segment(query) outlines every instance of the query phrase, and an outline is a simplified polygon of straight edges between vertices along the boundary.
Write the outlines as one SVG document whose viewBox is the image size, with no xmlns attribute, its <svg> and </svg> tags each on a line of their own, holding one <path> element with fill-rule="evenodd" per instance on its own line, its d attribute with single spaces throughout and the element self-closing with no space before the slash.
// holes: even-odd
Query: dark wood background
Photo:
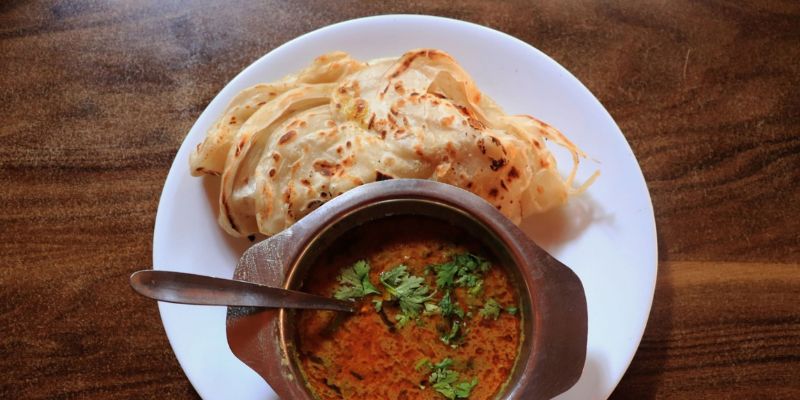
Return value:
<svg viewBox="0 0 800 400">
<path fill-rule="evenodd" d="M 379 13 L 426 13 L 472 21 L 507 32 L 537 47 L 573 72 L 602 102 L 617 121 L 639 159 L 650 188 L 658 226 L 660 259 L 657 289 L 648 327 L 635 359 L 612 399 L 800 398 L 800 14 L 798 1 L 603 1 L 491 2 L 418 1 L 403 7 L 398 2 L 168 1 L 26 1 L 0 0 L 0 398 L 197 398 L 167 344 L 155 303 L 135 296 L 126 284 L 130 272 L 150 266 L 152 232 L 160 190 L 177 149 L 198 115 L 227 81 L 258 57 L 296 36 L 334 22 Z"/>
</svg>

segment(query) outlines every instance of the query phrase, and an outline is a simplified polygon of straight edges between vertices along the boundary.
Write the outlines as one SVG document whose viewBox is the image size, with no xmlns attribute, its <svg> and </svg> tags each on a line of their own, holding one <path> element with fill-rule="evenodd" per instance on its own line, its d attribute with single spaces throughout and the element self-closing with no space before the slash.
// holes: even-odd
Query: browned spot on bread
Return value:
<svg viewBox="0 0 800 400">
<path fill-rule="evenodd" d="M 313 210 L 317 208 L 324 203 L 320 200 L 311 200 L 306 206 L 307 210 Z"/>
<path fill-rule="evenodd" d="M 467 117 L 472 117 L 473 115 L 471 111 L 466 107 L 462 105 L 458 104 L 454 104 L 455 106 L 461 113 L 462 114 Z"/>
<path fill-rule="evenodd" d="M 507 154 L 505 149 L 500 140 L 493 136 L 490 136 L 492 143 L 498 147 L 500 147 L 504 154 Z"/>
<path fill-rule="evenodd" d="M 283 196 L 285 204 L 289 205 L 289 207 L 287 207 L 287 215 L 288 215 L 290 219 L 295 219 L 294 211 L 292 206 L 291 205 L 292 193 L 293 189 L 290 185 L 284 192 L 284 196 Z"/>
<path fill-rule="evenodd" d="M 498 159 L 494 159 L 490 158 L 491 162 L 490 167 L 492 171 L 496 171 L 507 165 L 508 161 L 508 160 L 504 158 Z"/>
<path fill-rule="evenodd" d="M 234 221 L 228 205 L 227 199 L 228 198 L 224 195 L 221 196 L 221 201 L 225 215 L 230 225 L 233 230 L 240 233 L 240 232 Z"/>
<path fill-rule="evenodd" d="M 540 166 L 543 168 L 547 168 L 549 167 L 549 163 L 544 159 L 540 159 Z"/>
<path fill-rule="evenodd" d="M 477 140 L 477 144 L 479 149 L 482 154 L 486 154 L 486 148 L 485 143 L 483 138 L 481 138 Z"/>
<path fill-rule="evenodd" d="M 270 169 L 269 173 L 269 177 L 274 177 L 276 173 L 276 169 L 272 168 L 274 169 Z"/>
<path fill-rule="evenodd" d="M 367 129 L 372 129 L 376 114 L 374 113 L 373 112 L 369 121 Z"/>
<path fill-rule="evenodd" d="M 473 128 L 477 130 L 481 130 L 485 129 L 485 125 L 483 123 L 476 119 L 472 117 L 468 117 L 467 120 L 468 124 Z"/>
<path fill-rule="evenodd" d="M 361 121 L 366 117 L 367 102 L 363 99 L 360 98 L 355 100 L 355 105 L 352 117 L 353 119 Z"/>
<path fill-rule="evenodd" d="M 297 134 L 296 130 L 291 130 L 287 132 L 282 136 L 281 136 L 278 142 L 279 145 L 282 145 L 292 140 Z"/>
<path fill-rule="evenodd" d="M 376 181 L 382 181 L 387 180 L 394 179 L 394 177 L 390 175 L 382 173 L 381 171 L 377 171 L 376 169 Z"/>
<path fill-rule="evenodd" d="M 446 127 L 449 127 L 453 122 L 455 118 L 455 116 L 451 115 L 450 116 L 442 118 L 441 120 L 441 124 Z"/>
<path fill-rule="evenodd" d="M 508 172 L 507 176 L 509 181 L 509 182 L 519 177 L 519 173 L 517 169 L 513 166 L 512 166 Z"/>
<path fill-rule="evenodd" d="M 470 189 L 473 187 L 473 183 L 471 182 L 467 182 L 466 186 L 469 190 Z"/>
<path fill-rule="evenodd" d="M 348 140 L 346 143 L 346 147 L 349 148 L 351 147 L 351 142 Z"/>
<path fill-rule="evenodd" d="M 306 186 L 310 186 L 311 184 L 311 182 L 307 179 L 301 179 L 301 181 L 300 181 L 302 185 Z"/>
<path fill-rule="evenodd" d="M 447 154 L 453 157 L 454 158 L 456 158 L 457 152 L 452 142 L 447 142 L 446 146 L 445 147 Z"/>
<path fill-rule="evenodd" d="M 441 58 L 450 58 L 446 54 L 436 50 L 426 49 L 407 53 L 403 55 L 401 63 L 390 76 L 390 79 L 394 79 L 403 73 L 408 70 L 413 61 L 419 57 L 424 57 L 432 59 Z"/>
<path fill-rule="evenodd" d="M 497 188 L 492 188 L 488 193 L 489 196 L 493 198 L 497 197 L 498 193 L 499 192 Z"/>
<path fill-rule="evenodd" d="M 336 126 L 336 122 L 333 120 L 330 119 L 326 121 L 326 125 L 331 128 Z"/>
<path fill-rule="evenodd" d="M 405 91 L 402 81 L 397 81 L 394 86 L 394 91 L 401 95 L 404 95 Z"/>
<path fill-rule="evenodd" d="M 504 181 L 505 180 L 500 180 L 500 185 L 504 190 L 508 191 L 508 189 Z"/>
<path fill-rule="evenodd" d="M 317 160 L 313 165 L 314 170 L 324 176 L 333 176 L 338 168 L 336 164 L 331 163 L 326 160 Z"/>
<path fill-rule="evenodd" d="M 537 185 L 536 189 L 537 193 L 542 194 L 544 193 L 544 189 L 540 186 Z"/>
<path fill-rule="evenodd" d="M 231 116 L 229 123 L 230 124 L 232 124 L 230 125 L 236 124 L 236 116 Z"/>
<path fill-rule="evenodd" d="M 281 158 L 280 154 L 276 152 L 273 152 L 272 155 L 272 157 L 275 162 L 279 162 Z"/>
</svg>

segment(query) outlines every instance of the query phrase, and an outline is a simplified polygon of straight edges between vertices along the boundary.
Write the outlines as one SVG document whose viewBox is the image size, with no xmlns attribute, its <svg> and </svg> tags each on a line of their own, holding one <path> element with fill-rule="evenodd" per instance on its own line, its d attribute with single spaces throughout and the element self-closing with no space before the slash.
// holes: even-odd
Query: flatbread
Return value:
<svg viewBox="0 0 800 400">
<path fill-rule="evenodd" d="M 193 154 L 190 161 L 192 174 L 221 175 L 219 224 L 231 235 L 244 236 L 259 232 L 266 235 L 278 233 L 327 201 L 357 186 L 379 180 L 397 178 L 431 179 L 464 188 L 484 198 L 514 222 L 519 223 L 525 216 L 546 211 L 565 203 L 569 196 L 582 192 L 596 175 L 578 189 L 572 187 L 579 158 L 586 156 L 558 130 L 530 116 L 505 114 L 489 97 L 479 91 L 470 77 L 451 56 L 439 50 L 420 49 L 408 52 L 401 57 L 359 62 L 340 52 L 322 55 L 309 67 L 276 83 L 259 85 L 245 90 L 236 97 Z M 558 174 L 555 160 L 546 145 L 546 141 L 555 142 L 572 152 L 574 165 L 566 180 Z"/>
</svg>

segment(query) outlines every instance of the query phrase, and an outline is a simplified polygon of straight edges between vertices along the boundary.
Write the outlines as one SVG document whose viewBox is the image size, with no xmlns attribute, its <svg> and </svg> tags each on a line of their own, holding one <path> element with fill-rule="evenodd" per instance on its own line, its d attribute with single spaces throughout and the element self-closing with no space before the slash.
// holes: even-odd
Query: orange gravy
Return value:
<svg viewBox="0 0 800 400">
<path fill-rule="evenodd" d="M 446 358 L 454 360 L 451 369 L 459 373 L 461 380 L 478 379 L 468 399 L 492 399 L 505 384 L 515 363 L 521 338 L 520 314 L 508 309 L 518 307 L 518 295 L 504 269 L 489 258 L 489 253 L 463 232 L 451 226 L 428 219 L 405 217 L 393 217 L 360 227 L 341 238 L 322 255 L 311 269 L 303 287 L 303 291 L 332 297 L 339 284 L 337 278 L 343 270 L 359 260 L 367 260 L 370 265 L 370 282 L 382 292 L 386 292 L 379 279 L 380 273 L 404 263 L 411 274 L 422 277 L 430 287 L 435 303 L 442 298 L 444 292 L 436 287 L 436 275 L 426 270 L 428 266 L 447 262 L 452 254 L 466 251 L 489 260 L 492 266 L 483 276 L 483 289 L 478 295 L 469 295 L 465 288 L 454 289 L 453 296 L 467 314 L 463 319 L 465 328 L 456 346 L 446 344 L 439 338 L 452 326 L 439 314 L 420 315 L 418 319 L 398 327 L 395 318 L 400 308 L 387 304 L 378 312 L 372 301 L 382 299 L 381 295 L 369 295 L 357 300 L 360 310 L 353 315 L 324 311 L 301 311 L 296 317 L 298 360 L 311 391 L 320 399 L 446 399 L 428 383 L 431 370 L 419 366 L 420 360 L 427 359 L 434 364 Z M 490 297 L 504 308 L 497 319 L 480 316 L 480 309 Z"/>
</svg>

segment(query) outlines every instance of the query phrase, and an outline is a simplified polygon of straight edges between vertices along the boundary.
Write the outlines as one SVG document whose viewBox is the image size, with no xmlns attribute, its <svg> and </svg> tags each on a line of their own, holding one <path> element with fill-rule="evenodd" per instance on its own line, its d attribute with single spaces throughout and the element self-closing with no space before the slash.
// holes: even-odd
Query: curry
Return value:
<svg viewBox="0 0 800 400">
<path fill-rule="evenodd" d="M 338 240 L 329 249 L 337 249 L 318 258 L 303 286 L 303 291 L 359 302 L 359 312 L 351 314 L 314 310 L 299 311 L 296 318 L 298 362 L 311 392 L 320 399 L 491 399 L 502 390 L 514 366 L 521 341 L 521 315 L 518 311 L 519 297 L 504 268 L 490 258 L 490 253 L 471 237 L 454 227 L 429 219 L 406 217 L 392 217 L 357 228 Z"/>
</svg>

